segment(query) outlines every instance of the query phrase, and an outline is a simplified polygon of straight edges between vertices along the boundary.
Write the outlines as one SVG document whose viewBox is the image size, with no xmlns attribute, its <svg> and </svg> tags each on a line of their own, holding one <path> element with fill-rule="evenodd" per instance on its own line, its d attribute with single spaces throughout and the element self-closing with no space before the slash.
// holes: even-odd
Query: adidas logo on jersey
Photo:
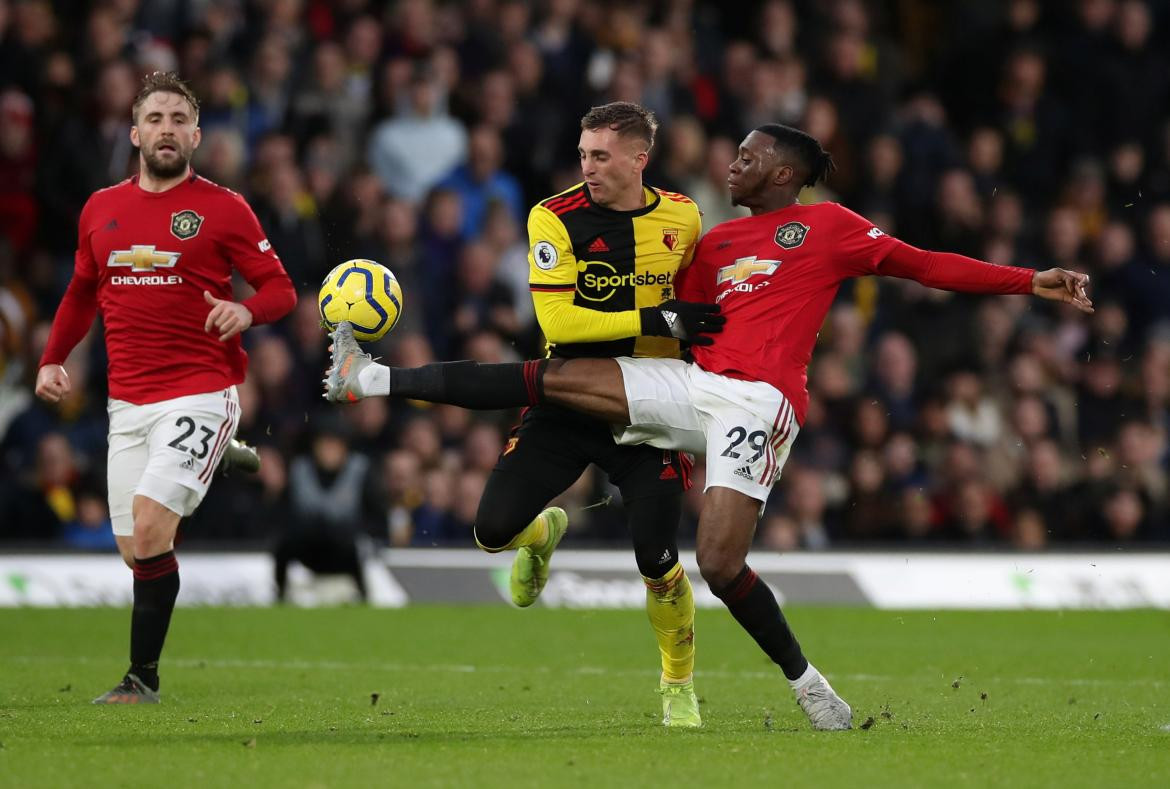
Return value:
<svg viewBox="0 0 1170 789">
<path fill-rule="evenodd" d="M 610 249 L 602 237 L 598 237 L 588 246 L 588 251 L 593 253 L 608 252 L 610 251 Z"/>
<path fill-rule="evenodd" d="M 735 470 L 733 474 L 750 481 L 754 481 L 750 466 L 744 466 Z"/>
</svg>

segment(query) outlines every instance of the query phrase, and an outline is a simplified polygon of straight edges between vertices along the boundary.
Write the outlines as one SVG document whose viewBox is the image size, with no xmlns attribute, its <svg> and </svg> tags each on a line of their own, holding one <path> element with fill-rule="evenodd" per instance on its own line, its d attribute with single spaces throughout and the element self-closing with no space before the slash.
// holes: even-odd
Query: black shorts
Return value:
<svg viewBox="0 0 1170 789">
<path fill-rule="evenodd" d="M 595 464 L 606 472 L 610 482 L 618 488 L 626 502 L 649 496 L 680 496 L 690 485 L 691 458 L 685 454 L 644 445 L 625 446 L 616 444 L 608 423 L 555 405 L 541 405 L 524 410 L 520 424 L 513 430 L 496 466 L 497 471 L 513 474 L 534 486 L 539 486 L 550 500 L 575 483 L 590 463 Z"/>
</svg>

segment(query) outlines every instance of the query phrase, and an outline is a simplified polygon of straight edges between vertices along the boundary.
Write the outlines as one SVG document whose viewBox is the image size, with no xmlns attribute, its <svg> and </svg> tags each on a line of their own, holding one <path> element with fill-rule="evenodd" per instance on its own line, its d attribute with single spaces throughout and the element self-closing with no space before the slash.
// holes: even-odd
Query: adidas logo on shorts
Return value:
<svg viewBox="0 0 1170 789">
<path fill-rule="evenodd" d="M 181 465 L 180 463 L 180 468 L 187 470 L 193 470 L 195 467 L 195 461 L 194 457 L 188 457 Z"/>
<path fill-rule="evenodd" d="M 750 466 L 744 466 L 735 470 L 733 474 L 750 481 L 754 481 Z"/>
</svg>

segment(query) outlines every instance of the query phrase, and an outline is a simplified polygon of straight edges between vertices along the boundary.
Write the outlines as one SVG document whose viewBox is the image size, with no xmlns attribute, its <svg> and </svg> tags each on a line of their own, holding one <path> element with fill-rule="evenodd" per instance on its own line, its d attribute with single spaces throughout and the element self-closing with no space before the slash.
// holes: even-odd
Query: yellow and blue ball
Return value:
<svg viewBox="0 0 1170 789">
<path fill-rule="evenodd" d="M 340 321 L 348 321 L 353 325 L 354 337 L 360 341 L 374 341 L 382 338 L 395 326 L 401 315 L 403 300 L 401 287 L 392 272 L 386 267 L 368 259 L 352 259 L 338 265 L 323 279 L 318 298 L 319 311 L 324 326 L 332 331 Z"/>
</svg>

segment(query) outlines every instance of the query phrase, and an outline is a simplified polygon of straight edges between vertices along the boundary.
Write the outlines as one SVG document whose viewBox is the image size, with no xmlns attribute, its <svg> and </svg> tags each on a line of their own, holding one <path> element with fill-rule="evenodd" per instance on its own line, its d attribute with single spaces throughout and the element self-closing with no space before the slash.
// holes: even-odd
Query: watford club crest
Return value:
<svg viewBox="0 0 1170 789">
<path fill-rule="evenodd" d="M 776 244 L 787 250 L 793 249 L 801 245 L 805 239 L 806 235 L 810 228 L 802 223 L 793 221 L 778 227 L 774 239 Z"/>
<path fill-rule="evenodd" d="M 662 241 L 668 250 L 674 251 L 678 242 L 679 230 L 674 228 L 664 228 Z"/>
<path fill-rule="evenodd" d="M 177 238 L 181 240 L 186 240 L 195 236 L 199 231 L 204 218 L 200 216 L 193 210 L 188 209 L 174 213 L 172 215 L 171 233 Z"/>
</svg>

